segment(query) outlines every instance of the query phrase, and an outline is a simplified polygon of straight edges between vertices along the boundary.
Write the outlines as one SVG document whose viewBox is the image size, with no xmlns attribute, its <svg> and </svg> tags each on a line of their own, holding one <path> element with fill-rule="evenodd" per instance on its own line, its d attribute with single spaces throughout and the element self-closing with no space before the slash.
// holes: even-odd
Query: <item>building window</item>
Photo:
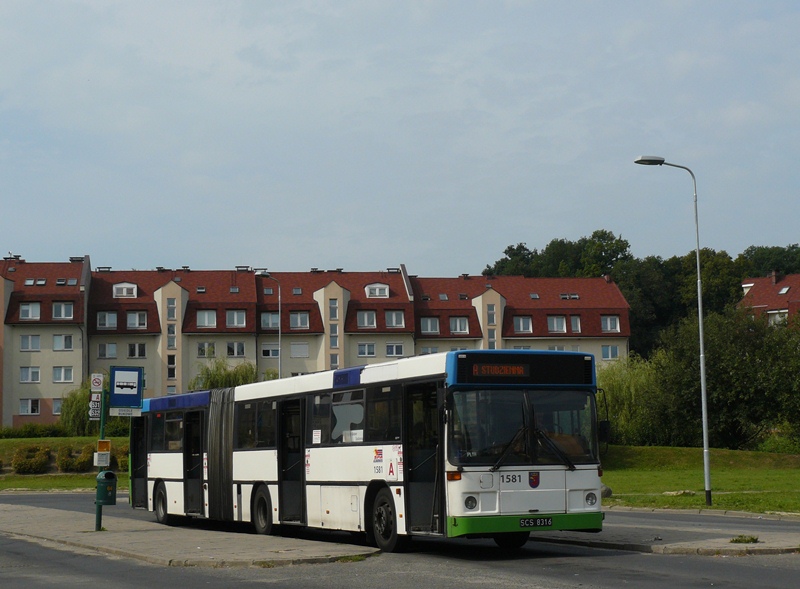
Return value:
<svg viewBox="0 0 800 589">
<path fill-rule="evenodd" d="M 339 314 L 338 299 L 332 297 L 329 301 L 329 320 L 339 320 Z"/>
<path fill-rule="evenodd" d="M 97 313 L 97 325 L 98 329 L 117 329 L 117 312 L 101 312 L 103 311 Z"/>
<path fill-rule="evenodd" d="M 389 298 L 389 289 L 388 285 L 382 284 L 371 284 L 366 287 L 365 290 L 367 298 Z"/>
<path fill-rule="evenodd" d="M 358 343 L 358 357 L 375 357 L 375 343 Z"/>
<path fill-rule="evenodd" d="M 450 332 L 454 334 L 469 334 L 468 321 L 468 317 L 450 317 Z"/>
<path fill-rule="evenodd" d="M 262 358 L 276 358 L 280 356 L 280 351 L 277 343 L 266 343 L 262 345 L 261 350 L 261 354 Z"/>
<path fill-rule="evenodd" d="M 329 340 L 331 348 L 339 348 L 338 324 L 330 324 L 330 333 Z"/>
<path fill-rule="evenodd" d="M 52 309 L 52 318 L 55 320 L 69 320 L 73 319 L 73 302 L 54 302 Z"/>
<path fill-rule="evenodd" d="M 197 310 L 197 328 L 216 328 L 216 310 Z"/>
<path fill-rule="evenodd" d="M 566 321 L 564 316 L 548 316 L 547 320 L 548 322 L 548 331 L 552 333 L 566 333 Z"/>
<path fill-rule="evenodd" d="M 246 326 L 246 312 L 243 310 L 227 310 L 226 315 L 226 327 L 241 328 Z"/>
<path fill-rule="evenodd" d="M 290 312 L 290 329 L 309 329 L 309 313 L 306 311 L 301 311 L 297 312 Z"/>
<path fill-rule="evenodd" d="M 274 293 L 274 289 L 271 287 L 264 287 L 263 292 L 264 295 L 273 295 Z"/>
<path fill-rule="evenodd" d="M 176 356 L 175 354 L 167 354 L 167 379 L 173 380 L 176 379 L 176 371 L 177 367 Z"/>
<path fill-rule="evenodd" d="M 548 348 L 549 351 L 565 351 L 566 349 L 565 345 L 549 345 Z"/>
<path fill-rule="evenodd" d="M 304 343 L 291 343 L 290 350 L 290 358 L 309 358 L 309 347 L 308 343 Z"/>
<path fill-rule="evenodd" d="M 768 312 L 767 316 L 768 320 L 768 324 L 771 326 L 786 325 L 788 322 L 788 310 L 784 310 L 780 311 L 774 311 Z"/>
<path fill-rule="evenodd" d="M 620 332 L 618 316 L 610 315 L 612 316 L 601 316 L 601 328 L 602 332 Z"/>
<path fill-rule="evenodd" d="M 366 310 L 362 311 L 357 311 L 357 324 L 359 328 L 376 328 L 376 312 L 373 310 Z"/>
<path fill-rule="evenodd" d="M 128 358 L 146 358 L 146 343 L 129 343 L 128 346 Z"/>
<path fill-rule="evenodd" d="M 515 350 L 530 350 L 532 346 L 528 345 L 516 345 L 512 347 Z"/>
<path fill-rule="evenodd" d="M 388 343 L 386 346 L 386 357 L 396 357 L 403 356 L 403 343 Z"/>
<path fill-rule="evenodd" d="M 175 385 L 168 385 L 167 388 L 167 395 L 173 395 L 177 394 L 177 389 Z"/>
<path fill-rule="evenodd" d="M 492 350 L 496 349 L 496 328 L 488 328 L 488 349 Z"/>
<path fill-rule="evenodd" d="M 227 357 L 245 357 L 245 343 L 241 341 L 235 341 L 233 342 L 227 342 Z"/>
<path fill-rule="evenodd" d="M 261 312 L 261 329 L 278 329 L 279 325 L 279 312 Z"/>
<path fill-rule="evenodd" d="M 438 347 L 422 347 L 421 349 L 421 353 L 422 355 L 438 353 Z"/>
<path fill-rule="evenodd" d="M 40 302 L 32 302 L 30 303 L 20 303 L 20 320 L 40 320 Z"/>
<path fill-rule="evenodd" d="M 21 335 L 20 340 L 20 351 L 40 351 L 40 335 Z"/>
<path fill-rule="evenodd" d="M 53 351 L 68 351 L 73 350 L 73 335 L 53 335 Z"/>
<path fill-rule="evenodd" d="M 127 329 L 147 329 L 147 311 L 132 311 L 127 313 Z"/>
<path fill-rule="evenodd" d="M 404 328 L 404 315 L 403 311 L 386 311 L 385 315 L 386 323 L 387 328 Z"/>
<path fill-rule="evenodd" d="M 496 325 L 496 317 L 495 304 L 487 304 L 487 321 L 488 325 Z"/>
<path fill-rule="evenodd" d="M 302 288 L 298 287 L 293 287 L 292 292 L 293 295 L 298 296 L 302 295 Z"/>
<path fill-rule="evenodd" d="M 114 285 L 113 291 L 113 298 L 137 298 L 137 285 L 130 283 L 121 283 Z"/>
<path fill-rule="evenodd" d="M 40 399 L 20 399 L 20 415 L 39 415 L 40 409 Z"/>
<path fill-rule="evenodd" d="M 40 382 L 40 368 L 37 366 L 30 366 L 26 367 L 20 367 L 20 383 L 36 383 Z"/>
<path fill-rule="evenodd" d="M 176 298 L 167 298 L 167 319 L 172 321 L 176 320 L 177 316 L 177 303 Z"/>
<path fill-rule="evenodd" d="M 619 356 L 619 350 L 618 346 L 614 345 L 602 345 L 602 359 L 607 360 L 617 359 Z"/>
<path fill-rule="evenodd" d="M 176 342 L 177 344 L 176 331 L 176 324 L 170 324 L 166 327 L 168 328 L 167 337 L 167 349 L 176 349 L 177 347 Z"/>
<path fill-rule="evenodd" d="M 117 343 L 99 343 L 98 346 L 98 359 L 112 359 L 117 357 Z"/>
<path fill-rule="evenodd" d="M 339 368 L 339 354 L 333 353 L 335 354 L 330 354 L 330 370 L 334 370 Z"/>
<path fill-rule="evenodd" d="M 421 321 L 421 333 L 426 334 L 439 334 L 439 317 L 422 317 L 420 321 Z"/>
<path fill-rule="evenodd" d="M 55 415 L 59 415 L 61 414 L 62 406 L 62 399 L 58 398 L 59 399 L 53 399 L 52 402 L 52 414 Z"/>
<path fill-rule="evenodd" d="M 514 331 L 517 333 L 532 333 L 532 320 L 530 316 L 516 316 L 513 318 L 514 322 Z"/>
<path fill-rule="evenodd" d="M 53 383 L 69 383 L 73 382 L 73 368 L 69 366 L 53 366 Z"/>
<path fill-rule="evenodd" d="M 197 347 L 197 354 L 198 358 L 215 358 L 215 344 L 212 342 L 198 342 Z"/>
<path fill-rule="evenodd" d="M 574 333 L 580 333 L 581 329 L 580 316 L 578 316 L 572 315 L 574 316 L 570 316 L 571 327 L 571 331 Z"/>
</svg>

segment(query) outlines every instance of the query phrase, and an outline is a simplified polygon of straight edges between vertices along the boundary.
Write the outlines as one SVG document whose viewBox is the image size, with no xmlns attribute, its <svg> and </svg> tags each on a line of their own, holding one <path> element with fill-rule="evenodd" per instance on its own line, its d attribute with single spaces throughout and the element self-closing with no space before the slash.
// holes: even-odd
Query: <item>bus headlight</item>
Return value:
<svg viewBox="0 0 800 589">
<path fill-rule="evenodd" d="M 590 506 L 594 506 L 597 502 L 597 497 L 595 493 L 594 492 L 590 492 L 586 494 L 585 499 L 586 504 Z"/>
<path fill-rule="evenodd" d="M 474 510 L 477 506 L 477 498 L 475 497 L 470 495 L 465 498 L 465 502 L 464 502 L 466 509 L 470 510 Z"/>
</svg>

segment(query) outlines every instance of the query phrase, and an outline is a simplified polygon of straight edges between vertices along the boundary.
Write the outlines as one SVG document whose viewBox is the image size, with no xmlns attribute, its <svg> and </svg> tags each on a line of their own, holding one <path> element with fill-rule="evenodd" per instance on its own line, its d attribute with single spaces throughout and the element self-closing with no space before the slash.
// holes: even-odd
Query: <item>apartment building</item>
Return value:
<svg viewBox="0 0 800 589">
<path fill-rule="evenodd" d="M 188 268 L 120 271 L 105 267 L 90 268 L 88 255 L 63 263 L 29 263 L 17 256 L 8 256 L 0 267 L 0 293 L 5 318 L 0 343 L 0 399 L 4 426 L 57 421 L 62 397 L 94 372 L 108 372 L 112 366 L 144 367 L 144 397 L 153 397 L 185 391 L 203 365 L 222 357 L 228 364 L 254 362 L 260 375 L 271 369 L 283 377 L 322 370 L 362 365 L 407 356 L 459 349 L 535 349 L 576 350 L 594 354 L 600 362 L 627 356 L 629 334 L 628 305 L 617 286 L 607 278 L 545 278 L 462 276 L 455 278 L 422 278 L 409 275 L 404 266 L 376 272 L 313 269 L 307 272 L 273 272 L 241 265 L 233 270 L 195 270 Z"/>
</svg>

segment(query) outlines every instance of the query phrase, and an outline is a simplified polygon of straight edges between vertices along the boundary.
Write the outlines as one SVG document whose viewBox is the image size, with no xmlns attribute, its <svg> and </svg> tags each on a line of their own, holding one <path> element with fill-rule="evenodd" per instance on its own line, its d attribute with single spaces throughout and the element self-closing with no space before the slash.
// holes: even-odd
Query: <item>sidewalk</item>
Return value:
<svg viewBox="0 0 800 589">
<path fill-rule="evenodd" d="M 103 514 L 101 532 L 94 532 L 95 520 L 93 515 L 62 510 L 15 505 L 0 504 L 0 532 L 135 559 L 162 566 L 229 567 L 273 567 L 294 564 L 330 562 L 343 559 L 362 558 L 378 553 L 375 548 L 332 540 L 317 541 L 286 536 L 262 536 L 239 529 L 232 531 L 205 528 L 197 523 L 172 527 L 148 521 Z M 663 554 L 732 555 L 800 552 L 800 535 L 793 533 L 757 533 L 758 542 L 754 544 L 731 544 L 731 531 L 716 526 L 722 517 L 717 511 L 701 526 L 666 526 L 659 529 L 643 526 L 610 522 L 608 517 L 601 533 L 553 532 L 532 534 L 530 542 L 551 542 L 611 549 Z"/>
</svg>

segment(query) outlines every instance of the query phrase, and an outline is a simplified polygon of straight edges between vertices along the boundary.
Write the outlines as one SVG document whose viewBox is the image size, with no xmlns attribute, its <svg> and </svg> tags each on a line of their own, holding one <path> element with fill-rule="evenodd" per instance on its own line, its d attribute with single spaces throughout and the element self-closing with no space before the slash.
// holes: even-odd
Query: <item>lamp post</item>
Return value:
<svg viewBox="0 0 800 589">
<path fill-rule="evenodd" d="M 264 278 L 272 279 L 278 285 L 278 349 L 278 379 L 282 378 L 282 347 L 281 343 L 282 337 L 282 312 L 281 305 L 282 307 L 281 292 L 281 283 L 267 271 L 265 270 L 259 274 Z"/>
<path fill-rule="evenodd" d="M 689 167 L 666 162 L 664 158 L 655 156 L 640 156 L 633 161 L 639 165 L 664 165 L 685 170 L 689 173 L 692 179 L 694 190 L 694 207 L 696 247 L 697 296 L 698 302 L 699 340 L 699 350 L 702 416 L 704 474 L 706 506 L 712 506 L 710 474 L 710 461 L 708 427 L 707 398 L 706 373 L 705 364 L 703 310 L 700 256 L 699 223 L 698 215 L 696 177 Z"/>
</svg>

